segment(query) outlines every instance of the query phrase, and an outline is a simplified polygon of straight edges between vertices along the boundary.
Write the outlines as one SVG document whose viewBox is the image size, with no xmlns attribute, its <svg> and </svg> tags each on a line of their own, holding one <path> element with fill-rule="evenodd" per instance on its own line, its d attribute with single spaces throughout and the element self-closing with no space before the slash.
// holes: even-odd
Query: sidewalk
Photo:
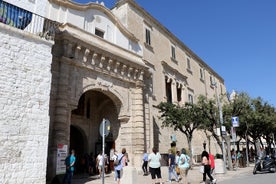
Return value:
<svg viewBox="0 0 276 184">
<path fill-rule="evenodd" d="M 248 166 L 250 167 L 240 168 L 239 168 L 235 171 L 229 171 L 228 170 L 226 174 L 215 174 L 213 177 L 217 179 L 217 183 L 218 183 L 224 180 L 230 179 L 234 177 L 239 177 L 237 176 L 243 175 L 252 174 L 253 169 L 253 165 Z M 75 176 L 73 179 L 72 183 L 75 184 L 102 184 L 102 180 L 97 176 L 93 176 L 83 175 L 81 176 Z M 188 176 L 188 180 L 190 184 L 199 184 L 202 180 L 202 175 L 199 171 L 199 166 L 193 166 L 193 168 L 189 171 Z M 146 176 L 139 174 L 135 181 L 138 184 L 151 184 L 151 177 L 150 175 Z M 114 180 L 114 173 L 113 173 L 105 175 L 105 177 L 104 184 L 117 184 Z M 162 167 L 161 169 L 163 181 L 167 184 L 168 176 L 168 168 L 166 167 Z M 171 183 L 179 183 L 175 181 L 174 181 Z M 127 184 L 125 182 L 121 184 Z"/>
</svg>

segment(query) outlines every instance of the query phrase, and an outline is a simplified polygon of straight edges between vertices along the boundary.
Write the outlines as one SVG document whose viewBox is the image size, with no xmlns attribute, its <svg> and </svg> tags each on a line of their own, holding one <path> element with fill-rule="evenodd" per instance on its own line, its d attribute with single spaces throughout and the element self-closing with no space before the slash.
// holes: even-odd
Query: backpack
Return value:
<svg viewBox="0 0 276 184">
<path fill-rule="evenodd" d="M 190 167 L 189 160 L 190 162 L 190 157 L 189 156 L 185 154 L 181 154 L 179 161 L 179 167 L 182 168 L 189 169 Z M 183 164 L 182 158 L 183 159 L 184 158 L 185 159 Z"/>
<path fill-rule="evenodd" d="M 117 155 L 116 161 L 115 159 L 114 161 L 114 166 L 118 166 L 119 165 L 121 161 L 124 156 L 124 154 L 119 160 Z"/>
</svg>

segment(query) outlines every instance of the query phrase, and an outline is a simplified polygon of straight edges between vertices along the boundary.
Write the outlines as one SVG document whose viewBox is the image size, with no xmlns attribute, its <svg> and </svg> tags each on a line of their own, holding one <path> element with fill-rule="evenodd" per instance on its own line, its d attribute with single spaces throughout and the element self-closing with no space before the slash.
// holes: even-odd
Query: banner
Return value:
<svg viewBox="0 0 276 184">
<path fill-rule="evenodd" d="M 56 174 L 63 174 L 67 171 L 66 170 L 65 160 L 68 154 L 68 152 L 67 145 L 59 144 L 57 146 L 57 161 L 56 170 Z"/>
</svg>

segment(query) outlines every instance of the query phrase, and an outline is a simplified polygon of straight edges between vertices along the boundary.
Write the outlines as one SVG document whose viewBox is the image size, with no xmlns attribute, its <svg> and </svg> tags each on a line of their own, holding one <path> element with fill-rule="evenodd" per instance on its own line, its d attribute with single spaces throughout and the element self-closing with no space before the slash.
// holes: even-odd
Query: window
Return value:
<svg viewBox="0 0 276 184">
<path fill-rule="evenodd" d="M 215 81 L 214 80 L 213 76 L 211 74 L 210 79 L 210 84 L 213 85 Z"/>
<path fill-rule="evenodd" d="M 175 61 L 176 57 L 175 50 L 175 46 L 171 45 L 171 55 L 172 59 L 174 59 Z"/>
<path fill-rule="evenodd" d="M 192 94 L 188 94 L 188 99 L 189 103 L 192 103 L 193 105 L 193 95 Z"/>
<path fill-rule="evenodd" d="M 170 79 L 167 77 L 165 78 L 166 90 L 166 94 L 167 102 L 173 103 L 172 102 L 172 92 L 171 87 L 172 83 Z"/>
<path fill-rule="evenodd" d="M 104 38 L 104 32 L 96 28 L 95 31 L 95 35 L 100 36 L 98 37 Z"/>
<path fill-rule="evenodd" d="M 145 30 L 146 35 L 145 33 L 146 39 L 146 44 L 151 45 L 151 33 L 149 29 L 147 27 Z"/>
<path fill-rule="evenodd" d="M 201 67 L 200 69 L 200 79 L 203 80 L 204 80 L 204 71 Z"/>
<path fill-rule="evenodd" d="M 191 70 L 191 67 L 190 58 L 187 58 L 187 69 L 190 70 Z"/>
<path fill-rule="evenodd" d="M 178 82 L 176 86 L 177 96 L 177 101 L 180 102 L 181 102 L 182 98 L 182 93 L 181 93 L 182 91 L 182 87 Z"/>
</svg>

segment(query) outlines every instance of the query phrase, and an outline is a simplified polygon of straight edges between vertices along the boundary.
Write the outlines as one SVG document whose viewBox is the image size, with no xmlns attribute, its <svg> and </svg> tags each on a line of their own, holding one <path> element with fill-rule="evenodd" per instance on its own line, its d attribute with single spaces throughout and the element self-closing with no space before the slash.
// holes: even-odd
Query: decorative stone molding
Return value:
<svg viewBox="0 0 276 184">
<path fill-rule="evenodd" d="M 96 36 L 85 32 L 80 33 L 82 30 L 69 24 L 65 25 L 61 26 L 59 34 L 56 37 L 56 43 L 60 44 L 61 51 L 60 49 L 61 54 L 57 54 L 57 56 L 62 56 L 66 61 L 75 66 L 84 67 L 88 69 L 107 74 L 113 77 L 118 78 L 121 80 L 125 80 L 128 82 L 135 83 L 139 80 L 143 80 L 143 76 L 146 70 L 148 69 L 140 56 L 127 50 L 123 49 Z M 87 39 L 90 42 L 86 42 Z"/>
</svg>

